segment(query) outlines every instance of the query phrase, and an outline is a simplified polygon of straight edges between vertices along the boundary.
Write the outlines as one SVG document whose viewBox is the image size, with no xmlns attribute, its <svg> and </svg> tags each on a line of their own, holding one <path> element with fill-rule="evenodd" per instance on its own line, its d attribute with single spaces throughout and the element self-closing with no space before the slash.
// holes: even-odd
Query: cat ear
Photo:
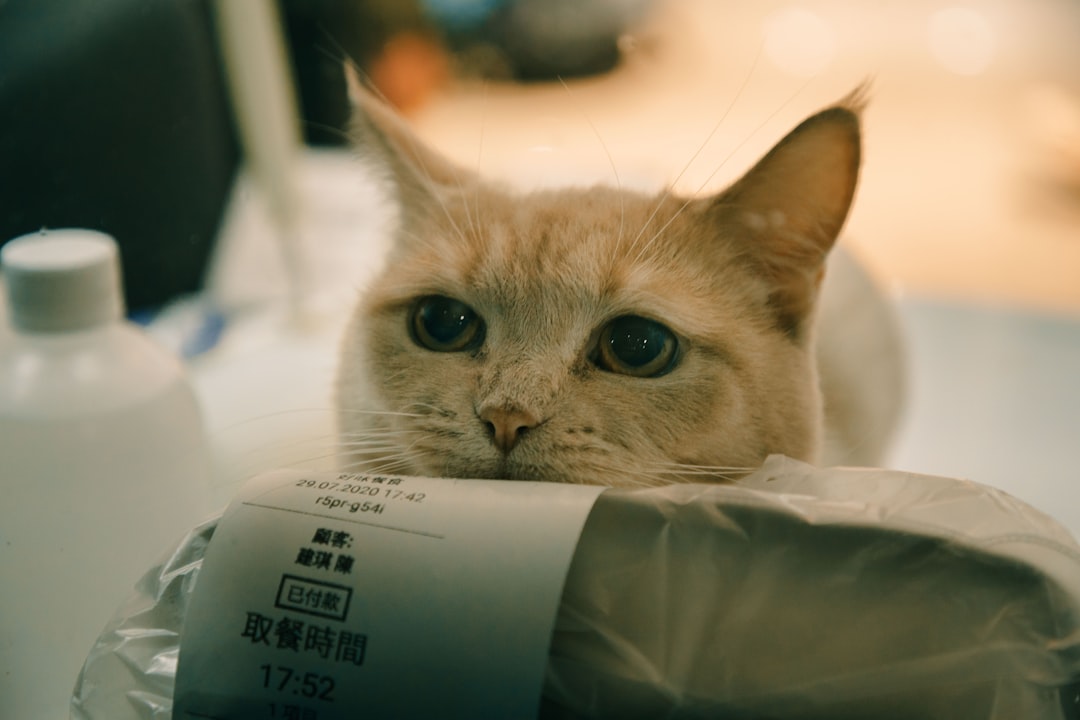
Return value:
<svg viewBox="0 0 1080 720">
<path fill-rule="evenodd" d="M 407 217 L 430 206 L 437 193 L 447 190 L 459 191 L 472 180 L 472 175 L 454 164 L 430 148 L 414 135 L 400 116 L 369 87 L 352 64 L 347 61 L 344 66 L 348 95 L 354 109 L 351 130 L 353 144 L 360 153 L 369 156 L 377 166 L 388 171 L 396 187 Z"/>
<path fill-rule="evenodd" d="M 812 310 L 824 272 L 824 262 L 848 214 L 857 183 L 860 161 L 859 113 L 864 105 L 859 91 L 840 103 L 807 119 L 784 138 L 739 181 L 710 202 L 719 213 L 726 231 L 744 240 L 744 253 L 770 283 L 770 303 L 776 311 L 779 326 L 792 337 L 799 338 L 805 322 Z"/>
</svg>

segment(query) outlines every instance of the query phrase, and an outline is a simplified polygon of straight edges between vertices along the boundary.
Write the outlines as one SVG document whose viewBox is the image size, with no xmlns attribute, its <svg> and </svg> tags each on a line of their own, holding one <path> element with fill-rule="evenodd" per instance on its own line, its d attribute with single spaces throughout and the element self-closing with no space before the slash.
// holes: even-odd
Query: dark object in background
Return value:
<svg viewBox="0 0 1080 720">
<path fill-rule="evenodd" d="M 419 0 L 425 11 L 443 30 L 452 49 L 462 54 L 464 58 L 484 56 L 513 78 L 525 81 L 547 81 L 600 74 L 612 70 L 620 60 L 619 39 L 641 21 L 652 4 L 652 0 Z M 486 74 L 483 59 L 477 62 L 477 73 Z M 499 56 L 497 61 L 490 56 L 492 52 Z"/>
<path fill-rule="evenodd" d="M 377 75 L 380 61 L 398 37 L 425 37 L 433 48 L 439 48 L 438 33 L 414 0 L 278 0 L 295 78 L 304 139 L 311 145 L 347 145 L 346 131 L 351 113 L 344 79 L 343 64 L 347 58 L 369 76 Z M 400 99 L 391 97 L 391 101 L 400 108 Z M 381 89 L 392 95 L 388 88 Z"/>
<path fill-rule="evenodd" d="M 240 157 L 209 0 L 0 0 L 0 242 L 44 228 L 81 227 L 112 234 L 121 248 L 126 302 L 133 312 L 160 306 L 182 294 L 199 291 Z M 464 71 L 488 77 L 546 80 L 605 72 L 618 61 L 617 38 L 644 13 L 652 0 L 279 0 L 296 81 L 306 143 L 345 145 L 349 110 L 342 73 L 344 55 L 371 73 L 397 37 L 420 38 L 422 50 L 461 49 Z M 400 88 L 416 84 L 421 90 L 405 92 L 422 98 L 438 77 L 438 56 L 400 59 L 394 61 Z M 469 51 L 495 48 L 503 74 L 468 67 Z"/>
<path fill-rule="evenodd" d="M 0 242 L 43 228 L 82 227 L 113 234 L 121 248 L 127 305 L 132 311 L 160 305 L 178 295 L 198 290 L 239 158 L 208 2 L 204 0 L 9 0 L 0 4 Z"/>
<path fill-rule="evenodd" d="M 599 74 L 612 70 L 620 60 L 619 39 L 643 19 L 654 0 L 279 0 L 297 84 L 304 139 L 312 145 L 344 145 L 350 112 L 341 67 L 346 57 L 362 69 L 390 102 L 407 113 L 423 104 L 431 90 L 448 76 L 451 61 L 459 75 L 498 80 L 546 81 Z"/>
<path fill-rule="evenodd" d="M 345 133 L 350 113 L 342 67 L 345 55 L 362 65 L 368 60 L 360 55 L 363 49 L 382 45 L 384 32 L 366 17 L 365 3 L 340 0 L 280 0 L 280 9 L 297 89 L 297 100 L 302 121 L 301 128 L 305 142 L 315 145 L 344 145 L 348 142 Z"/>
</svg>

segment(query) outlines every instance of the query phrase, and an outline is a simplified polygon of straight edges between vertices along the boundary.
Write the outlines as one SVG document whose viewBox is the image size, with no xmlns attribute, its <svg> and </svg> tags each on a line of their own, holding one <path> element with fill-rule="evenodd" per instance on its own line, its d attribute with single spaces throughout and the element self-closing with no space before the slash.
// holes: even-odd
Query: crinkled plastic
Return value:
<svg viewBox="0 0 1080 720">
<path fill-rule="evenodd" d="M 551 645 L 541 718 L 701 718 L 1031 720 L 1080 719 L 1080 545 L 1051 519 L 1003 493 L 968 482 L 879 470 L 819 469 L 774 456 L 757 472 L 735 485 L 681 485 L 639 490 L 609 490 L 600 496 L 584 528 L 567 579 Z M 161 565 L 151 570 L 93 647 L 75 688 L 71 715 L 78 720 L 165 720 L 170 718 L 179 634 L 204 553 L 217 524 L 214 520 L 194 529 Z"/>
</svg>

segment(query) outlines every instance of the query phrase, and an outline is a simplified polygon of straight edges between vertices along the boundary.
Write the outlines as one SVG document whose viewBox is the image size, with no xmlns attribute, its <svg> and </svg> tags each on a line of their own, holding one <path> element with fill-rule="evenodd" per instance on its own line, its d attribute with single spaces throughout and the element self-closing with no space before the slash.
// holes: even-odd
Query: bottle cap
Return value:
<svg viewBox="0 0 1080 720">
<path fill-rule="evenodd" d="M 79 229 L 66 229 L 30 234 L 16 238 L 0 247 L 0 264 L 5 282 L 10 316 L 13 325 L 19 330 L 35 332 L 60 332 L 87 329 L 112 322 L 122 317 L 124 309 L 120 277 L 119 253 L 115 241 L 108 235 L 94 231 Z"/>
</svg>

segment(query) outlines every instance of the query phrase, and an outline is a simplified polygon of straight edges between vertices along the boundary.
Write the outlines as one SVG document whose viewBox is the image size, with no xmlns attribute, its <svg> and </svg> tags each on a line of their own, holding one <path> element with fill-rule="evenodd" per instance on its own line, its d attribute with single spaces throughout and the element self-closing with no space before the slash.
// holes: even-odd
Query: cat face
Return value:
<svg viewBox="0 0 1080 720">
<path fill-rule="evenodd" d="M 368 95 L 361 95 L 357 124 L 360 147 L 389 172 L 402 203 L 401 229 L 387 267 L 358 304 L 344 339 L 337 390 L 342 447 L 350 467 L 425 475 L 631 485 L 723 478 L 736 469 L 754 467 L 772 452 L 815 461 L 821 434 L 821 409 L 812 349 L 812 311 L 825 256 L 842 223 L 853 193 L 859 153 L 857 117 L 849 107 L 830 108 L 802 124 L 732 188 L 716 197 L 686 200 L 667 194 L 648 196 L 601 187 L 519 195 L 484 183 L 423 148 L 386 109 Z"/>
</svg>

